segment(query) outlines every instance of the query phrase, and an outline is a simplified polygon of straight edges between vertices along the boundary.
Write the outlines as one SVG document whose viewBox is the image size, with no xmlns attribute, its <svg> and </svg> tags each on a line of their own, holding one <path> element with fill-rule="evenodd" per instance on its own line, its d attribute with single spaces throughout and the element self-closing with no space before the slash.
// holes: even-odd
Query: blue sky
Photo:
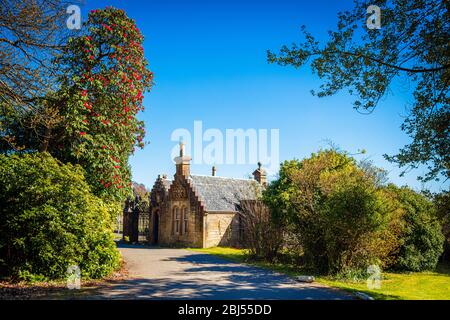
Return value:
<svg viewBox="0 0 450 320">
<path fill-rule="evenodd" d="M 130 17 L 134 19 L 145 37 L 144 48 L 146 56 L 155 75 L 155 85 L 150 93 L 146 93 L 144 101 L 145 111 L 140 116 L 146 123 L 148 144 L 144 150 L 138 150 L 131 160 L 133 179 L 150 187 L 159 173 L 166 173 L 171 177 L 174 172 L 174 165 L 171 159 L 171 152 L 176 142 L 170 140 L 174 129 L 183 128 L 193 131 L 194 120 L 202 120 L 204 129 L 216 128 L 222 131 L 238 128 L 279 129 L 280 139 L 280 160 L 305 157 L 322 147 L 327 147 L 327 139 L 352 153 L 364 148 L 368 153 L 358 158 L 368 157 L 377 165 L 388 170 L 390 181 L 400 185 L 406 184 L 416 189 L 424 187 L 415 177 L 425 170 L 417 170 L 408 174 L 404 178 L 399 177 L 400 169 L 383 159 L 383 153 L 393 154 L 410 140 L 400 129 L 410 97 L 407 89 L 395 83 L 392 90 L 371 115 L 361 115 L 352 108 L 353 98 L 345 92 L 332 97 L 318 98 L 311 95 L 309 90 L 318 88 L 320 81 L 308 68 L 298 69 L 267 64 L 266 49 L 276 51 L 281 45 L 300 41 L 300 26 L 304 24 L 318 39 L 326 39 L 326 31 L 335 27 L 337 12 L 350 9 L 351 1 L 330 0 L 302 1 L 237 1 L 233 0 L 221 1 L 88 1 L 82 10 L 85 18 L 88 10 L 112 5 L 125 10 Z M 254 169 L 254 165 L 225 165 L 217 165 L 217 175 L 246 178 Z M 201 174 L 211 174 L 210 165 L 192 165 L 191 172 Z M 436 183 L 429 183 L 424 186 L 436 191 L 443 186 Z"/>
</svg>

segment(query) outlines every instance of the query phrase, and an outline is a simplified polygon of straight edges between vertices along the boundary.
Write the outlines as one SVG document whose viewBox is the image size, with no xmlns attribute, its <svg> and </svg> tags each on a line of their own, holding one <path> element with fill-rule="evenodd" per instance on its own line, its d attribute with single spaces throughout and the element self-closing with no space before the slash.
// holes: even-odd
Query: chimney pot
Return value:
<svg viewBox="0 0 450 320">
<path fill-rule="evenodd" d="M 267 179 L 266 172 L 262 167 L 262 165 L 259 161 L 258 163 L 258 169 L 256 169 L 253 173 L 254 179 L 263 186 L 267 186 Z"/>
<path fill-rule="evenodd" d="M 216 174 L 216 168 L 214 165 L 212 168 L 212 176 L 215 176 Z"/>
</svg>

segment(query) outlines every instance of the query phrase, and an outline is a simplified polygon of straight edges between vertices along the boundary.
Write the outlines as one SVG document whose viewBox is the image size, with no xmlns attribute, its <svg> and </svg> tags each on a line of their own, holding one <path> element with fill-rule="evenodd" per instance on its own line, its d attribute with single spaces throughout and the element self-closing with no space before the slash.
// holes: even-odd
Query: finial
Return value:
<svg viewBox="0 0 450 320">
<path fill-rule="evenodd" d="M 262 165 L 261 162 L 258 162 L 257 165 L 258 165 L 258 169 L 261 169 Z"/>
</svg>

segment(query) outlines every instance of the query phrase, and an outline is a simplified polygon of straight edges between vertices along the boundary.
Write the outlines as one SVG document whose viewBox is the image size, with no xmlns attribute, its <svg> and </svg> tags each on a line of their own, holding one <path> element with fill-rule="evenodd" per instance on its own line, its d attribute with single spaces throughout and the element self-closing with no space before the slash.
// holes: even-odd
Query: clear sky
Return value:
<svg viewBox="0 0 450 320">
<path fill-rule="evenodd" d="M 398 84 L 393 85 L 391 92 L 371 115 L 361 115 L 352 108 L 353 98 L 345 92 L 332 97 L 318 98 L 311 95 L 309 90 L 318 88 L 320 81 L 308 68 L 298 69 L 267 64 L 266 49 L 276 51 L 282 45 L 300 40 L 300 26 L 305 24 L 310 32 L 322 39 L 326 39 L 326 31 L 335 27 L 337 19 L 337 12 L 351 8 L 352 0 L 317 0 L 239 1 L 235 0 L 213 1 L 162 1 L 158 0 L 134 1 L 98 1 L 86 0 L 86 5 L 82 8 L 84 19 L 89 9 L 112 6 L 124 9 L 136 22 L 145 38 L 144 46 L 145 54 L 155 75 L 155 85 L 151 92 L 145 94 L 144 105 L 146 109 L 140 116 L 146 123 L 148 144 L 144 150 L 138 150 L 131 160 L 133 180 L 151 187 L 158 174 L 165 173 L 172 177 L 175 168 L 171 158 L 171 152 L 176 143 L 170 139 L 174 129 L 185 128 L 193 132 L 194 121 L 202 120 L 204 129 L 215 128 L 225 133 L 225 129 L 279 129 L 279 141 L 280 161 L 305 157 L 327 145 L 326 140 L 331 140 L 343 149 L 352 153 L 364 148 L 367 152 L 363 157 L 373 160 L 375 164 L 388 170 L 390 181 L 400 185 L 406 184 L 419 190 L 423 185 L 415 179 L 424 170 L 417 170 L 408 174 L 403 178 L 399 177 L 400 169 L 383 159 L 383 153 L 393 154 L 410 140 L 400 128 L 410 98 L 408 88 Z M 217 176 L 246 177 L 255 169 L 255 165 L 221 164 L 217 166 Z M 191 166 L 191 172 L 201 174 L 211 174 L 211 165 L 195 165 Z M 436 191 L 443 186 L 436 183 L 429 183 L 424 186 Z"/>
</svg>

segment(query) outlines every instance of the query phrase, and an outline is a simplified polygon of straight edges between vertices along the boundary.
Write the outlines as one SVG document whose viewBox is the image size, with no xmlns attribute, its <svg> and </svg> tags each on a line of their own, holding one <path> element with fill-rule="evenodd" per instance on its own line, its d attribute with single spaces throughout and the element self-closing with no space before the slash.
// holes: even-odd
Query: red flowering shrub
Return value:
<svg viewBox="0 0 450 320">
<path fill-rule="evenodd" d="M 128 18 L 123 10 L 110 7 L 105 9 L 91 11 L 87 21 L 84 25 L 85 34 L 69 40 L 66 53 L 58 60 L 68 76 L 63 81 L 63 95 L 67 95 L 68 105 L 65 116 L 67 121 L 66 133 L 73 137 L 66 146 L 66 155 L 70 161 L 80 163 L 87 172 L 87 178 L 95 194 L 114 200 L 122 200 L 130 191 L 131 177 L 128 159 L 137 146 L 142 148 L 144 144 L 143 139 L 145 135 L 144 123 L 136 118 L 138 112 L 143 110 L 143 93 L 151 88 L 153 73 L 148 69 L 142 45 L 143 37 L 132 19 Z"/>
</svg>

